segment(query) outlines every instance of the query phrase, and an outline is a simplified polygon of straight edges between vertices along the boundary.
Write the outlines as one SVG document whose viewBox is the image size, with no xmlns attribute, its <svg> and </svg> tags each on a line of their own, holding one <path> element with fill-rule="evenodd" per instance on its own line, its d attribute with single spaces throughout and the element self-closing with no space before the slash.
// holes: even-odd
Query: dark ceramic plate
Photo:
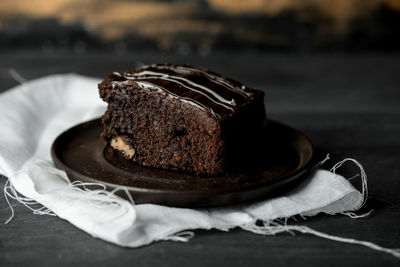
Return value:
<svg viewBox="0 0 400 267">
<path fill-rule="evenodd" d="M 313 147 L 310 141 L 301 133 L 280 123 L 272 121 L 267 121 L 264 130 L 265 142 L 261 144 L 263 152 L 247 163 L 242 165 L 238 169 L 220 176 L 210 177 L 200 177 L 189 174 L 146 167 L 136 164 L 121 157 L 119 153 L 106 146 L 100 135 L 102 128 L 100 118 L 76 126 L 62 133 L 53 143 L 51 153 L 53 161 L 57 167 L 65 171 L 71 180 L 100 183 L 106 185 L 109 191 L 117 187 L 126 187 L 131 194 L 136 203 L 150 203 L 181 207 L 206 207 L 232 204 L 266 198 L 282 193 L 293 186 L 311 171 L 313 164 Z M 126 197 L 124 191 L 119 191 L 119 196 Z M 243 155 L 243 159 L 251 158 L 250 155 Z"/>
</svg>

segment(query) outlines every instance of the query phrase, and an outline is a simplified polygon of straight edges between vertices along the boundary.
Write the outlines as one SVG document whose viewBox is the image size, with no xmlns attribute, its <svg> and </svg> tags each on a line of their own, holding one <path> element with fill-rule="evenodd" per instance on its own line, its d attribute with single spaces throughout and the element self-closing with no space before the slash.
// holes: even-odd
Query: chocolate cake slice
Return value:
<svg viewBox="0 0 400 267">
<path fill-rule="evenodd" d="M 113 149 L 120 151 L 125 158 L 146 166 L 206 175 L 214 175 L 228 170 L 233 166 L 251 157 L 257 147 L 257 136 L 261 131 L 265 118 L 265 113 L 263 101 L 263 92 L 246 86 L 236 81 L 229 79 L 209 70 L 199 69 L 186 65 L 162 64 L 154 64 L 126 72 L 122 74 L 115 72 L 106 77 L 99 85 L 100 97 L 109 104 L 107 110 L 102 119 L 104 129 L 102 136 Z"/>
</svg>

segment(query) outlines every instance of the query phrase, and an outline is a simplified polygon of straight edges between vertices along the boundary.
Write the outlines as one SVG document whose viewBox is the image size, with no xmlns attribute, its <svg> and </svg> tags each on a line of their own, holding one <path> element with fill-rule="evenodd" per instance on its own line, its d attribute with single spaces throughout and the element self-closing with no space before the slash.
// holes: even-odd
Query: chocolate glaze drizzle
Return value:
<svg viewBox="0 0 400 267">
<path fill-rule="evenodd" d="M 234 112 L 240 104 L 244 102 L 253 95 L 249 88 L 235 81 L 230 80 L 210 71 L 206 70 L 197 69 L 187 65 L 157 64 L 142 67 L 142 68 L 121 74 L 117 72 L 112 73 L 112 86 L 114 87 L 121 83 L 129 81 L 134 81 L 140 86 L 147 88 L 156 88 L 164 91 L 170 95 L 199 108 L 203 110 L 209 107 L 214 115 L 219 118 L 224 115 L 230 112 Z"/>
</svg>

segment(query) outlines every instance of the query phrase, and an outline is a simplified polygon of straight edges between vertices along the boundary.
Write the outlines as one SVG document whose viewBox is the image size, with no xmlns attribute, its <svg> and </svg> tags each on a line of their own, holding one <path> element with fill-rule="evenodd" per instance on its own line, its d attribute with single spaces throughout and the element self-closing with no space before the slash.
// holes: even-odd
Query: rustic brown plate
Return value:
<svg viewBox="0 0 400 267">
<path fill-rule="evenodd" d="M 61 134 L 54 142 L 51 149 L 51 153 L 54 164 L 59 168 L 65 171 L 71 180 L 100 183 L 106 185 L 108 190 L 112 190 L 117 187 L 124 187 L 129 191 L 136 203 L 150 203 L 181 207 L 206 207 L 232 204 L 266 198 L 283 192 L 299 181 L 311 171 L 313 164 L 313 147 L 310 141 L 298 131 L 274 121 L 267 121 L 264 131 L 265 140 L 261 154 L 236 170 L 220 176 L 210 177 L 200 177 L 189 174 L 146 167 L 136 164 L 121 157 L 119 153 L 106 146 L 100 135 L 102 128 L 100 118 L 73 127 Z M 119 196 L 126 197 L 124 191 L 118 191 Z M 251 155 L 243 155 L 243 159 L 250 158 Z"/>
</svg>

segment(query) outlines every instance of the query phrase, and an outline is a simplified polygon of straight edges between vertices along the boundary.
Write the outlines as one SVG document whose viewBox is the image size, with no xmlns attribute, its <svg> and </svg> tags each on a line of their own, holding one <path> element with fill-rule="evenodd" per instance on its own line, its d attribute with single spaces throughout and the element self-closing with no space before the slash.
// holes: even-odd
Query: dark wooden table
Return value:
<svg viewBox="0 0 400 267">
<path fill-rule="evenodd" d="M 368 175 L 370 194 L 368 205 L 362 211 L 369 211 L 372 207 L 374 211 L 370 218 L 356 220 L 343 216 L 320 215 L 304 221 L 290 221 L 290 223 L 302 224 L 330 234 L 371 241 L 387 247 L 400 247 L 400 55 L 380 54 L 283 55 L 250 53 L 219 53 L 204 57 L 146 53 L 130 54 L 122 56 L 98 53 L 79 55 L 68 53 L 55 55 L 32 52 L 0 53 L 0 92 L 18 84 L 9 74 L 9 68 L 14 69 L 28 80 L 53 73 L 76 72 L 87 75 L 102 77 L 114 70 L 122 71 L 133 67 L 139 62 L 147 63 L 158 62 L 187 62 L 199 66 L 208 67 L 266 91 L 266 103 L 268 115 L 272 118 L 297 128 L 305 133 L 321 151 L 328 151 L 334 156 L 328 166 L 346 157 L 353 157 L 363 164 Z M 16 215 L 10 224 L 0 226 L 0 266 L 150 266 L 179 265 L 202 266 L 241 266 L 307 266 L 319 264 L 326 266 L 400 266 L 400 259 L 362 247 L 334 242 L 307 235 L 282 234 L 275 236 L 261 236 L 238 230 L 228 232 L 210 231 L 196 231 L 196 236 L 189 243 L 161 242 L 137 249 L 121 248 L 94 238 L 57 217 L 33 215 L 29 210 L 20 204 L 12 202 Z M 5 221 L 11 214 L 4 197 L 0 197 L 0 222 Z M 346 165 L 340 172 L 348 176 L 355 174 L 358 169 Z M 0 178 L 0 182 L 3 186 L 6 180 Z"/>
</svg>

